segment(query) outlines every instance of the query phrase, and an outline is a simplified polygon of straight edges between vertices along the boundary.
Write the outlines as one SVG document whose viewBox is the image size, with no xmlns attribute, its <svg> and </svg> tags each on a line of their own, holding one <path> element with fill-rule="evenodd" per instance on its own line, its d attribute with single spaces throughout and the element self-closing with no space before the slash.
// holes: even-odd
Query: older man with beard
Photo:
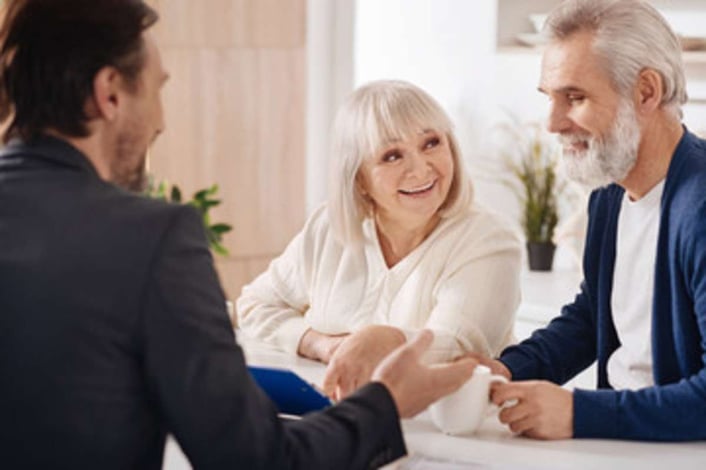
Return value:
<svg viewBox="0 0 706 470">
<path fill-rule="evenodd" d="M 685 80 L 678 39 L 658 12 L 645 2 L 633 0 L 567 0 L 550 13 L 545 29 L 550 39 L 543 58 L 540 89 L 551 101 L 548 129 L 559 135 L 569 175 L 595 188 L 589 203 L 589 221 L 584 258 L 584 280 L 574 301 L 564 307 L 560 316 L 517 346 L 507 348 L 498 359 L 483 361 L 514 382 L 493 386 L 492 401 L 506 405 L 499 418 L 515 432 L 539 439 L 586 437 L 671 441 L 706 439 L 706 143 L 681 126 L 681 105 L 686 101 Z M 559 386 L 597 360 L 598 390 L 568 390 Z"/>
</svg>

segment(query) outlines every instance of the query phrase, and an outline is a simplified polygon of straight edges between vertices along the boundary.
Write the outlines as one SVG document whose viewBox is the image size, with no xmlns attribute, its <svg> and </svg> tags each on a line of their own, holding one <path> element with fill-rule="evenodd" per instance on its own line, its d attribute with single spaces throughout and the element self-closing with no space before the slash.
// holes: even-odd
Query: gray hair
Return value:
<svg viewBox="0 0 706 470">
<path fill-rule="evenodd" d="M 453 178 L 446 200 L 439 210 L 440 217 L 451 217 L 470 207 L 472 200 L 472 187 L 466 172 L 457 141 L 453 133 L 453 126 L 448 116 L 439 104 L 423 90 L 407 82 L 392 80 L 382 80 L 369 83 L 355 90 L 347 99 L 339 110 L 335 120 L 332 139 L 332 152 L 333 160 L 331 166 L 328 205 L 329 218 L 334 235 L 341 243 L 359 243 L 363 238 L 362 223 L 365 218 L 371 216 L 374 208 L 371 202 L 360 190 L 357 180 L 361 164 L 395 139 L 405 139 L 415 135 L 421 130 L 434 130 L 445 134 L 448 140 L 454 164 Z"/>
<path fill-rule="evenodd" d="M 577 32 L 588 31 L 594 33 L 595 37 L 593 48 L 601 60 L 617 91 L 627 97 L 635 84 L 640 72 L 646 68 L 654 70 L 661 76 L 663 84 L 663 97 L 661 105 L 680 120 L 682 115 L 681 107 L 687 100 L 686 84 L 679 40 L 666 21 L 656 9 L 643 0 L 566 0 L 554 9 L 548 17 L 543 32 L 551 39 L 560 41 Z"/>
</svg>

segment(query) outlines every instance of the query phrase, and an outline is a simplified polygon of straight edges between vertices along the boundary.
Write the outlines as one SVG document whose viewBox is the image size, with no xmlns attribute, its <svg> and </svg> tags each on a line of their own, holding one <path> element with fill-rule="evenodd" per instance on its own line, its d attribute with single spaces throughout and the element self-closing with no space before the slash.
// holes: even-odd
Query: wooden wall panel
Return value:
<svg viewBox="0 0 706 470">
<path fill-rule="evenodd" d="M 171 77 L 163 92 L 166 129 L 151 150 L 150 167 L 151 173 L 179 184 L 187 194 L 214 183 L 219 183 L 224 204 L 214 211 L 214 220 L 230 222 L 235 228 L 226 238 L 226 245 L 232 254 L 226 259 L 217 257 L 219 272 L 228 296 L 235 300 L 242 286 L 264 269 L 272 258 L 279 254 L 303 223 L 305 206 L 305 0 L 151 0 L 160 13 L 160 21 L 155 29 L 165 65 Z"/>
<path fill-rule="evenodd" d="M 156 27 L 165 45 L 193 47 L 234 47 L 273 48 L 294 48 L 305 47 L 306 0 L 156 0 L 151 3 L 160 11 L 161 21 Z"/>
</svg>

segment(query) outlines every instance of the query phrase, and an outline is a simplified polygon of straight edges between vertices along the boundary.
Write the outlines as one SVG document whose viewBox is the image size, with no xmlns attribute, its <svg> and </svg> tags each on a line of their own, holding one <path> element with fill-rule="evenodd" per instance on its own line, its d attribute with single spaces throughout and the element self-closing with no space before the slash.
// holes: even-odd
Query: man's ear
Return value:
<svg viewBox="0 0 706 470">
<path fill-rule="evenodd" d="M 654 111 L 659 108 L 662 102 L 663 94 L 663 80 L 660 74 L 653 69 L 645 68 L 639 74 L 637 84 L 635 91 L 636 105 L 636 110 L 640 113 L 647 114 Z"/>
<path fill-rule="evenodd" d="M 117 118 L 118 114 L 118 107 L 120 103 L 124 82 L 121 74 L 113 67 L 107 66 L 100 69 L 95 76 L 93 82 L 93 92 L 92 99 L 88 102 L 86 111 L 89 119 L 102 118 L 111 121 Z"/>
</svg>

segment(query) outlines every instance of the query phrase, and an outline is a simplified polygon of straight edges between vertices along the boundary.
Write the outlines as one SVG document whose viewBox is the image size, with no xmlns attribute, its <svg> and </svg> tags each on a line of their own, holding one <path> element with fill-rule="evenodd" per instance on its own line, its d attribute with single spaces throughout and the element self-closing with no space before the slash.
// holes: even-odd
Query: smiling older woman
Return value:
<svg viewBox="0 0 706 470">
<path fill-rule="evenodd" d="M 472 203 L 472 190 L 448 116 L 434 99 L 418 87 L 402 81 L 376 81 L 355 90 L 340 110 L 334 127 L 329 204 L 314 212 L 302 230 L 262 275 L 244 289 L 236 304 L 239 324 L 244 332 L 293 353 L 328 363 L 323 389 L 334 398 L 342 398 L 367 381 L 376 364 L 418 329 L 429 328 L 436 334 L 427 361 L 451 360 L 469 350 L 495 356 L 511 341 L 515 310 L 519 302 L 520 242 L 493 214 Z"/>
</svg>

